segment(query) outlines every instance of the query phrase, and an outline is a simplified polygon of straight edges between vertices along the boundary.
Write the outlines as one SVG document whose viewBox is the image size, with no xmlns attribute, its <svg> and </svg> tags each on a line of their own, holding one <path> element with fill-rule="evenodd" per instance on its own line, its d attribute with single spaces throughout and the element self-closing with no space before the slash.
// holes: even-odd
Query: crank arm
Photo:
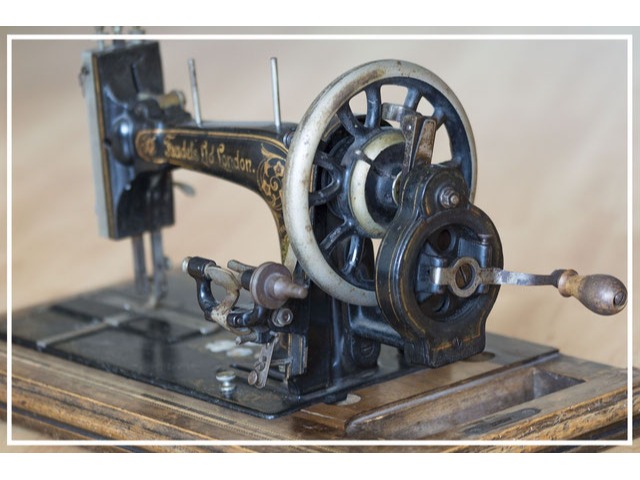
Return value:
<svg viewBox="0 0 640 480">
<path fill-rule="evenodd" d="M 435 285 L 448 286 L 455 295 L 464 298 L 472 296 L 481 285 L 555 286 L 564 297 L 573 296 L 590 310 L 601 315 L 612 315 L 618 313 L 625 307 L 627 298 L 627 290 L 623 283 L 615 277 L 602 274 L 583 276 L 571 269 L 561 270 L 556 270 L 549 275 L 541 275 L 509 271 L 497 268 L 481 268 L 476 260 L 471 257 L 461 257 L 450 267 L 435 267 L 431 269 L 431 280 Z"/>
</svg>

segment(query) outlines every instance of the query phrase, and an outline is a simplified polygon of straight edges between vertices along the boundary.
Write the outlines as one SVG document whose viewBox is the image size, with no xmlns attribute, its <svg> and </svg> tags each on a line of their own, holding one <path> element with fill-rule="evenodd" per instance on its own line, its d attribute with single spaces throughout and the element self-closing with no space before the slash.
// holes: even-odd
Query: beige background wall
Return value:
<svg viewBox="0 0 640 480">
<path fill-rule="evenodd" d="M 573 268 L 582 273 L 610 273 L 627 281 L 627 54 L 624 40 L 276 40 L 162 41 L 166 86 L 189 92 L 186 62 L 191 55 L 197 62 L 203 117 L 218 120 L 267 120 L 272 118 L 268 61 L 272 55 L 279 59 L 283 119 L 297 123 L 317 94 L 337 76 L 356 65 L 373 59 L 400 58 L 424 65 L 446 81 L 464 105 L 473 127 L 479 159 L 479 175 L 476 202 L 494 221 L 502 237 L 506 269 L 546 273 L 556 268 Z M 13 44 L 13 305 L 18 308 L 125 279 L 131 275 L 130 243 L 99 239 L 93 211 L 94 198 L 85 110 L 78 81 L 81 51 L 94 45 L 89 41 L 18 41 Z M 252 264 L 278 259 L 277 235 L 267 208 L 256 195 L 224 182 L 180 171 L 174 177 L 194 185 L 199 193 L 195 199 L 177 194 L 177 225 L 164 233 L 167 253 L 177 265 L 183 256 L 197 254 L 224 262 L 233 257 Z M 563 299 L 551 288 L 504 287 L 487 324 L 488 330 L 554 346 L 568 354 L 619 366 L 626 366 L 627 327 L 625 314 L 605 319 L 589 312 L 573 299 Z M 0 289 L 5 290 L 5 276 L 0 276 Z"/>
</svg>

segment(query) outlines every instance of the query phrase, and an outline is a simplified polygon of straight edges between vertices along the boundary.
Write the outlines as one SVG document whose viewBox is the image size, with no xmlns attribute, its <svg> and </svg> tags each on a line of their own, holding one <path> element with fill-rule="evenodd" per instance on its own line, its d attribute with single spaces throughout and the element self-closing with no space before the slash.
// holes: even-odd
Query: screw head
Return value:
<svg viewBox="0 0 640 480">
<path fill-rule="evenodd" d="M 626 302 L 626 293 L 621 291 L 616 294 L 613 301 L 614 305 L 617 307 L 623 306 Z"/>
<path fill-rule="evenodd" d="M 283 327 L 288 325 L 292 323 L 293 319 L 293 314 L 291 310 L 287 308 L 280 308 L 277 313 L 273 319 L 273 323 L 278 327 Z"/>
<path fill-rule="evenodd" d="M 231 382 L 235 380 L 236 376 L 234 372 L 230 370 L 223 370 L 216 373 L 216 380 L 223 383 L 227 383 Z"/>
<path fill-rule="evenodd" d="M 222 370 L 216 373 L 216 380 L 221 383 L 220 390 L 223 394 L 228 395 L 232 393 L 235 390 L 236 386 L 233 382 L 235 380 L 236 376 L 234 372 L 230 370 Z"/>
<path fill-rule="evenodd" d="M 445 187 L 441 192 L 439 196 L 439 201 L 442 207 L 449 209 L 449 208 L 453 208 L 457 207 L 460 203 L 460 196 L 456 190 L 451 187 Z"/>
</svg>

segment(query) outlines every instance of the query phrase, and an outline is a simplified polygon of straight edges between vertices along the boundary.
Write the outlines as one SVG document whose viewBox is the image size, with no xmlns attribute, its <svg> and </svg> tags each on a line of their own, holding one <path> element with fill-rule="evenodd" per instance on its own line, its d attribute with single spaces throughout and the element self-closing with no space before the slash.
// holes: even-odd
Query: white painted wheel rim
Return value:
<svg viewBox="0 0 640 480">
<path fill-rule="evenodd" d="M 350 283 L 341 277 L 326 260 L 314 235 L 309 213 L 309 196 L 311 177 L 315 155 L 326 128 L 341 106 L 369 85 L 385 79 L 398 78 L 411 78 L 429 84 L 437 90 L 446 98 L 456 111 L 465 130 L 469 145 L 472 172 L 471 174 L 470 197 L 472 201 L 475 191 L 477 173 L 475 146 L 470 124 L 461 104 L 448 86 L 437 76 L 430 71 L 412 63 L 394 60 L 383 60 L 362 65 L 345 73 L 324 89 L 311 105 L 303 117 L 293 138 L 285 167 L 283 187 L 283 207 L 284 219 L 291 245 L 298 261 L 309 277 L 328 294 L 337 299 L 347 303 L 365 306 L 377 306 L 375 291 L 364 289 Z"/>
</svg>

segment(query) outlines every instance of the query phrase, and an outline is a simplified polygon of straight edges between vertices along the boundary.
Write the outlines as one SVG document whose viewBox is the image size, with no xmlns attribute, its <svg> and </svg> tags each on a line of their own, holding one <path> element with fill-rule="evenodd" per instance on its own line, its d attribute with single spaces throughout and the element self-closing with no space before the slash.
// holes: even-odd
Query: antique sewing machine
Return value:
<svg viewBox="0 0 640 480">
<path fill-rule="evenodd" d="M 564 296 L 573 296 L 597 314 L 614 315 L 625 307 L 628 292 L 618 279 L 605 275 L 580 276 L 574 270 L 557 270 L 544 276 L 504 270 L 501 238 L 489 216 L 474 204 L 478 166 L 471 125 L 458 99 L 441 79 L 423 67 L 394 59 L 367 63 L 342 74 L 316 98 L 298 125 L 280 121 L 276 62 L 272 60 L 275 121 L 244 124 L 205 121 L 201 118 L 194 63 L 190 63 L 193 113 L 187 111 L 185 94 L 164 88 L 159 45 L 155 41 L 116 41 L 84 53 L 81 80 L 89 115 L 98 222 L 103 237 L 132 241 L 135 281 L 51 305 L 25 315 L 14 327 L 14 342 L 258 417 L 275 418 L 321 402 L 328 404 L 344 401 L 349 392 L 429 368 L 434 369 L 479 355 L 486 347 L 485 323 L 502 285 L 553 286 Z M 183 168 L 226 179 L 257 193 L 271 209 L 280 243 L 281 261 L 248 266 L 239 259 L 207 259 L 207 252 L 185 252 L 181 270 L 169 270 L 162 248 L 161 230 L 174 224 L 174 186 L 189 193 L 188 187 L 171 180 L 174 169 Z M 450 161 L 432 163 L 435 137 L 444 129 L 450 140 Z M 403 90 L 403 101 L 384 99 L 387 85 Z M 152 269 L 146 268 L 145 235 L 150 237 Z M 213 239 L 232 226 L 219 225 L 209 229 Z M 356 111 L 354 99 L 360 99 L 363 111 Z M 423 111 L 425 100 L 432 110 Z"/>
</svg>

